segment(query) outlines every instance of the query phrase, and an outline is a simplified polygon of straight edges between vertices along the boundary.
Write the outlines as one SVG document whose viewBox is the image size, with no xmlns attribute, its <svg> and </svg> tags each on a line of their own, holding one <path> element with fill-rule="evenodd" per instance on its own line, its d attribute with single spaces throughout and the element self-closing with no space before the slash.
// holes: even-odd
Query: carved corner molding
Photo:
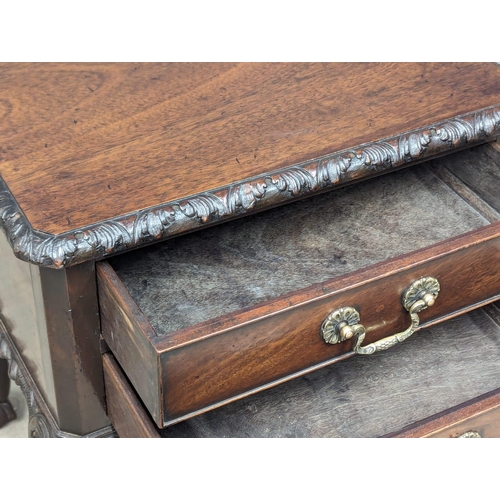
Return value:
<svg viewBox="0 0 500 500">
<path fill-rule="evenodd" d="M 488 137 L 500 134 L 500 105 L 468 114 L 376 142 L 365 144 L 356 149 L 342 151 L 270 173 L 265 175 L 167 204 L 158 206 L 59 235 L 50 235 L 33 229 L 4 182 L 0 177 L 0 223 L 17 257 L 41 266 L 56 268 L 67 267 L 88 260 L 99 259 L 105 256 L 239 216 L 243 214 L 271 207 L 309 194 L 322 192 L 347 183 L 388 171 L 462 147 L 471 146 L 486 141 Z"/>
<path fill-rule="evenodd" d="M 32 438 L 100 438 L 117 437 L 116 431 L 110 426 L 86 435 L 81 436 L 61 431 L 30 375 L 15 346 L 9 336 L 5 326 L 0 319 L 0 358 L 7 359 L 9 366 L 8 372 L 10 378 L 20 387 L 27 401 L 29 415 L 28 436 Z"/>
</svg>

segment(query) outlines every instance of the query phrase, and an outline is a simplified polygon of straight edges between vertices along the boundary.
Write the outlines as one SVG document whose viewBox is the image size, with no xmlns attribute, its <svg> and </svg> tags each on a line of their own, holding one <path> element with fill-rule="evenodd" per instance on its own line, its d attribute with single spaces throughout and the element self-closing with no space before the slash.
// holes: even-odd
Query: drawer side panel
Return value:
<svg viewBox="0 0 500 500">
<path fill-rule="evenodd" d="M 97 265 L 98 288 L 100 303 L 102 334 L 109 347 L 139 393 L 154 419 L 157 420 L 161 418 L 158 365 L 157 355 L 149 339 L 154 333 L 140 310 L 130 297 L 111 267 L 105 261 Z"/>
</svg>

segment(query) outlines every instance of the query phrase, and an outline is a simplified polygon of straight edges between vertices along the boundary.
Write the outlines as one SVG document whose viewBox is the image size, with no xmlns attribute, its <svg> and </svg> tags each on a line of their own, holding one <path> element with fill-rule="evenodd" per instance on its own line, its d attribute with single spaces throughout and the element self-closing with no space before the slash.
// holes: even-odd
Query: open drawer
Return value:
<svg viewBox="0 0 500 500">
<path fill-rule="evenodd" d="M 378 349 L 364 348 L 389 336 L 391 340 L 374 346 L 382 349 L 397 343 L 415 331 L 500 298 L 500 152 L 495 144 L 487 144 L 378 178 L 118 256 L 98 264 L 99 296 L 103 337 L 158 426 L 163 427 L 353 355 L 353 348 L 361 353 Z M 407 332 L 396 339 L 393 334 Z"/>
<path fill-rule="evenodd" d="M 375 354 L 373 358 L 357 356 L 260 393 L 160 430 L 153 423 L 111 354 L 104 355 L 104 366 L 108 414 L 120 437 L 335 437 L 500 437 L 500 330 L 498 309 L 490 305 L 427 329 L 409 339 L 404 349 Z"/>
</svg>

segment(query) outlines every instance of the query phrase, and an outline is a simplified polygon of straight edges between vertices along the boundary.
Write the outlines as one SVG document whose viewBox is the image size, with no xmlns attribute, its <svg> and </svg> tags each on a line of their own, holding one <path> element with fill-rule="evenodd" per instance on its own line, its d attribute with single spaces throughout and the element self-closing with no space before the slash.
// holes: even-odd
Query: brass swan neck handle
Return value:
<svg viewBox="0 0 500 500">
<path fill-rule="evenodd" d="M 415 281 L 405 292 L 402 297 L 403 305 L 410 315 L 411 325 L 405 330 L 362 347 L 366 334 L 366 330 L 360 323 L 360 316 L 357 310 L 351 307 L 344 307 L 330 313 L 321 326 L 321 335 L 325 343 L 336 344 L 354 337 L 355 341 L 353 351 L 359 354 L 367 355 L 388 349 L 410 337 L 418 327 L 420 323 L 418 313 L 434 304 L 440 290 L 440 286 L 438 280 L 432 277 L 426 277 Z"/>
</svg>

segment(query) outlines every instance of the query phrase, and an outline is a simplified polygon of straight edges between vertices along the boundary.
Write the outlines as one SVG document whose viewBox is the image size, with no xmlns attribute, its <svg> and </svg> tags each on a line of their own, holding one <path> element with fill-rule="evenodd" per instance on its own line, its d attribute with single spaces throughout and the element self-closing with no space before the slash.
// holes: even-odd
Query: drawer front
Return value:
<svg viewBox="0 0 500 500">
<path fill-rule="evenodd" d="M 499 389 L 479 397 L 410 426 L 396 433 L 386 436 L 387 437 L 410 438 L 418 437 L 435 438 L 500 438 L 500 389 Z"/>
<path fill-rule="evenodd" d="M 114 358 L 110 353 L 103 354 L 103 365 L 106 395 L 106 402 L 108 417 L 118 434 L 122 438 L 160 438 L 159 433 L 137 396 L 135 392 L 128 382 L 125 376 Z"/>
<path fill-rule="evenodd" d="M 164 389 L 164 423 L 170 423 L 197 411 L 288 379 L 351 355 L 354 342 L 349 340 L 335 345 L 326 344 L 320 335 L 320 327 L 327 316 L 333 311 L 348 305 L 359 311 L 361 322 L 366 330 L 365 345 L 406 329 L 410 324 L 410 316 L 401 305 L 401 297 L 405 289 L 414 281 L 423 276 L 434 276 L 441 283 L 441 291 L 435 304 L 419 314 L 423 324 L 441 321 L 457 313 L 498 298 L 500 290 L 500 236 L 492 240 L 423 263 L 397 262 L 397 268 L 387 277 L 381 268 L 353 276 L 351 282 L 335 284 L 332 288 L 341 291 L 314 298 L 291 307 L 284 306 L 281 312 L 267 316 L 265 310 L 259 311 L 260 320 L 246 322 L 241 318 L 240 326 L 183 347 L 161 353 L 162 382 Z"/>
<path fill-rule="evenodd" d="M 405 349 L 399 352 L 392 350 L 375 359 L 357 356 L 295 380 L 160 430 L 155 427 L 133 388 L 110 353 L 103 356 L 109 417 L 121 437 L 326 437 L 455 437 L 474 432 L 483 437 L 497 437 L 500 430 L 499 348 L 498 341 L 499 326 L 490 313 L 489 306 L 432 327 L 408 340 Z M 403 430 L 386 434 L 396 429 Z"/>
<path fill-rule="evenodd" d="M 423 436 L 423 437 L 442 438 L 500 438 L 500 403 L 497 398 L 496 406 L 477 415 L 473 416 L 441 430 Z"/>
<path fill-rule="evenodd" d="M 500 438 L 500 406 L 490 411 L 459 423 L 446 429 L 424 437 L 441 438 Z"/>
<path fill-rule="evenodd" d="M 408 286 L 423 276 L 432 276 L 439 280 L 441 290 L 435 304 L 419 314 L 423 325 L 438 322 L 498 298 L 500 289 L 500 223 L 495 223 L 468 234 L 423 250 L 343 277 L 240 313 L 220 318 L 197 327 L 212 333 L 191 341 L 186 333 L 186 342 L 173 348 L 165 340 L 155 336 L 133 304 L 124 287 L 118 286 L 111 267 L 105 262 L 98 271 L 102 312 L 102 326 L 105 339 L 159 426 L 168 425 L 352 355 L 353 339 L 334 345 L 327 344 L 320 336 L 320 328 L 324 320 L 334 310 L 346 306 L 355 307 L 366 330 L 365 345 L 406 329 L 410 323 L 410 316 L 401 304 L 401 297 Z"/>
</svg>

